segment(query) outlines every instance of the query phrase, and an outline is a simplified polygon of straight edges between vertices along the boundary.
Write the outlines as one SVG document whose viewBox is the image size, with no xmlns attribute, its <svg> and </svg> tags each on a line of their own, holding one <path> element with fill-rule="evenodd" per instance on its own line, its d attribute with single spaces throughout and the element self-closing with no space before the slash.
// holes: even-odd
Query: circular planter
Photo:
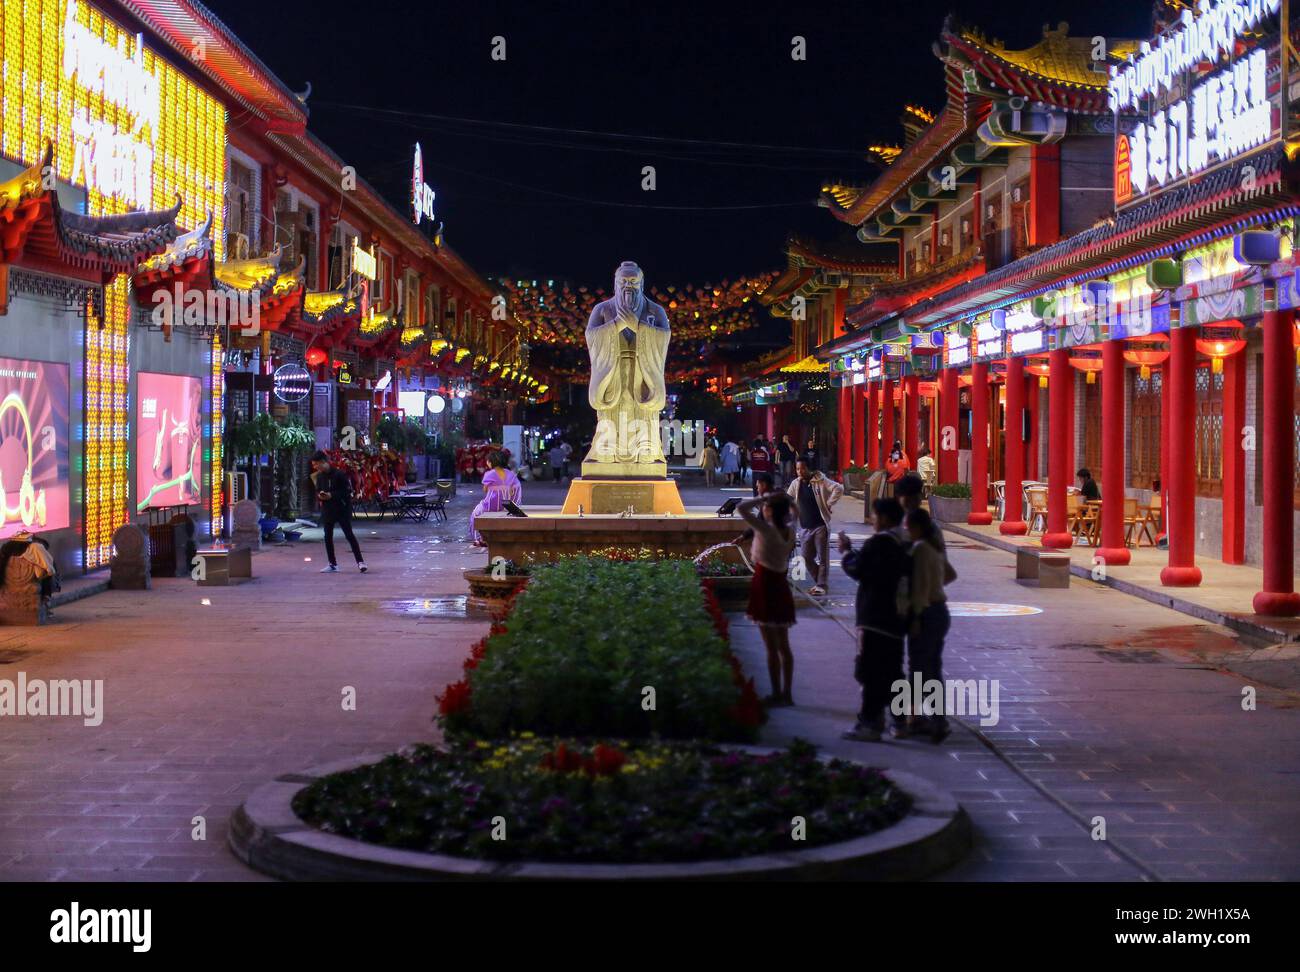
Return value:
<svg viewBox="0 0 1300 972">
<path fill-rule="evenodd" d="M 910 773 L 890 769 L 884 774 L 914 799 L 911 814 L 876 834 L 818 847 L 726 860 L 653 864 L 582 864 L 485 861 L 390 848 L 320 831 L 303 822 L 291 809 L 296 793 L 319 777 L 377 762 L 384 757 L 371 755 L 343 760 L 299 773 L 285 775 L 256 789 L 232 815 L 228 843 L 236 856 L 252 868 L 287 881 L 423 881 L 752 880 L 917 880 L 944 870 L 961 860 L 971 847 L 972 833 L 968 816 L 952 796 Z M 759 755 L 774 751 L 765 747 L 735 747 Z"/>
<path fill-rule="evenodd" d="M 510 575 L 500 578 L 495 577 L 488 571 L 469 569 L 462 572 L 469 585 L 470 593 L 466 603 L 468 608 L 488 613 L 495 619 L 499 620 L 504 618 L 508 612 L 514 596 L 526 587 L 529 579 L 527 575 Z"/>
<path fill-rule="evenodd" d="M 739 576 L 707 576 L 702 579 L 703 584 L 714 592 L 722 611 L 743 611 L 748 606 L 752 575 L 741 575 Z"/>
<path fill-rule="evenodd" d="M 931 514 L 938 521 L 952 523 L 966 523 L 971 510 L 971 499 L 967 497 L 948 497 L 936 496 L 932 494 L 928 500 Z"/>
<path fill-rule="evenodd" d="M 857 492 L 864 491 L 866 478 L 861 473 L 845 473 L 843 477 L 843 484 L 846 491 Z"/>
</svg>

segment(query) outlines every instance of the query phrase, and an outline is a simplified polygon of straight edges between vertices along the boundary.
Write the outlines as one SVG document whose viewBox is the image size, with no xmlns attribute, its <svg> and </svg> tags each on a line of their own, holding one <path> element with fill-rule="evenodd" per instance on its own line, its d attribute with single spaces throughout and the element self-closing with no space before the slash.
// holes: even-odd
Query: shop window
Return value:
<svg viewBox="0 0 1300 972">
<path fill-rule="evenodd" d="M 963 252 L 968 249 L 974 244 L 974 225 L 971 213 L 968 212 L 959 217 L 959 226 L 960 248 Z"/>
<path fill-rule="evenodd" d="M 420 318 L 421 304 L 419 298 L 419 276 L 413 271 L 407 271 L 404 277 L 404 286 L 403 306 L 405 314 L 405 322 L 407 326 L 417 327 L 422 325 Z"/>
<path fill-rule="evenodd" d="M 1195 461 L 1196 495 L 1208 497 L 1222 497 L 1222 489 L 1223 373 L 1214 374 L 1209 365 L 1197 367 L 1195 375 L 1196 406 L 1195 413 Z"/>
<path fill-rule="evenodd" d="M 439 288 L 435 285 L 431 285 L 425 291 L 425 312 L 424 321 L 426 326 L 437 328 L 440 323 L 441 301 Z"/>
<path fill-rule="evenodd" d="M 1131 442 L 1130 455 L 1130 486 L 1139 489 L 1152 489 L 1156 480 L 1160 479 L 1160 456 L 1162 371 L 1153 370 L 1149 379 L 1143 379 L 1138 371 L 1132 370 L 1133 390 L 1130 423 Z"/>
<path fill-rule="evenodd" d="M 1018 258 L 1024 255 L 1028 250 L 1029 245 L 1028 234 L 1030 203 L 1029 183 L 1026 178 L 1011 188 L 1011 221 L 1013 257 Z"/>
<path fill-rule="evenodd" d="M 952 231 L 950 226 L 944 225 L 938 231 L 938 248 L 936 254 L 936 263 L 941 264 L 953 255 Z"/>
<path fill-rule="evenodd" d="M 392 264 L 391 258 L 387 253 L 380 251 L 377 257 L 376 266 L 376 278 L 372 284 L 374 296 L 372 301 L 378 310 L 387 310 L 389 302 L 389 287 L 388 280 Z"/>
</svg>

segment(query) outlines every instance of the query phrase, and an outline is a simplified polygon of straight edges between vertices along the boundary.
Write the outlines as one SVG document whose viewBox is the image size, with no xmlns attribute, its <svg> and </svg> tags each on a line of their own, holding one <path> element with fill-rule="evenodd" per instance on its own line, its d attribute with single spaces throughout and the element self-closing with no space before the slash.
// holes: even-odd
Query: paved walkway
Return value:
<svg viewBox="0 0 1300 972">
<path fill-rule="evenodd" d="M 1165 587 L 1160 580 L 1160 572 L 1168 564 L 1168 551 L 1148 546 L 1130 548 L 1131 560 L 1129 565 L 1104 567 L 1094 563 L 1096 547 L 1078 544 L 1069 550 L 1072 566 L 1082 573 L 1100 572 L 1108 582 L 1122 590 L 1214 622 L 1222 622 L 1253 636 L 1274 641 L 1300 640 L 1300 618 L 1270 618 L 1254 614 L 1250 606 L 1255 594 L 1262 589 L 1263 569 L 1249 565 L 1232 565 L 1213 558 L 1197 557 L 1196 564 L 1202 570 L 1203 582 L 1197 587 Z M 1006 549 L 1022 543 L 1041 548 L 1041 536 L 1009 537 L 1001 535 L 997 521 L 990 526 L 954 525 L 952 530 Z"/>
<path fill-rule="evenodd" d="M 453 503 L 450 524 L 368 524 L 358 531 L 371 572 L 322 575 L 323 548 L 310 540 L 257 554 L 254 581 L 230 588 L 198 588 L 186 580 L 162 581 L 150 592 L 110 592 L 60 606 L 57 624 L 41 629 L 0 629 L 0 678 L 103 678 L 104 724 L 91 728 L 72 718 L 0 718 L 0 880 L 260 880 L 225 849 L 228 815 L 255 786 L 286 771 L 433 738 L 434 694 L 458 675 L 469 644 L 487 630 L 485 621 L 465 616 L 461 568 L 482 564 L 484 555 L 463 542 L 471 487 Z M 945 657 L 949 677 L 998 677 L 1002 719 L 979 736 L 960 727 L 942 748 L 911 741 L 861 745 L 838 740 L 856 710 L 850 582 L 836 575 L 826 609 L 806 607 L 795 630 L 797 709 L 775 711 L 765 739 L 809 738 L 828 749 L 919 772 L 956 792 L 977 825 L 976 853 L 945 877 L 956 879 L 1300 878 L 1300 714 L 1296 696 L 1261 686 L 1257 711 L 1241 711 L 1243 679 L 1205 661 L 1207 654 L 1233 658 L 1242 650 L 1232 633 L 1085 581 L 1065 591 L 1034 591 L 1013 584 L 1009 556 L 954 537 L 955 601 L 1013 603 L 1043 609 L 1039 615 L 958 618 Z M 766 674 L 756 630 L 739 618 L 733 628 L 736 647 L 761 686 Z M 558 505 L 562 486 L 526 484 L 526 505 Z M 839 511 L 849 532 L 863 538 L 860 503 L 846 499 Z M 714 508 L 723 491 L 688 487 L 686 503 Z M 1093 815 L 1105 816 L 1109 840 L 1095 842 L 1087 834 Z M 206 841 L 192 840 L 195 815 L 206 818 Z M 341 705 L 346 687 L 356 691 L 355 712 Z"/>
</svg>

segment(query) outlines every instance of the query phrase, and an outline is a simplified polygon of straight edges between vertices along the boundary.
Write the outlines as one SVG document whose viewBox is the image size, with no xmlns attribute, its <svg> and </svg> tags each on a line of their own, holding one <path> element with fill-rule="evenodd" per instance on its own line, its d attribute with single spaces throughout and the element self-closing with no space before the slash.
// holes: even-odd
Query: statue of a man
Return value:
<svg viewBox="0 0 1300 972">
<path fill-rule="evenodd" d="M 597 426 L 591 449 L 583 463 L 583 475 L 665 478 L 667 472 L 659 428 L 659 416 L 666 403 L 665 368 L 671 328 L 663 307 L 645 297 L 643 273 L 634 262 L 623 262 L 615 272 L 614 296 L 594 306 L 585 333 L 592 368 L 588 400 L 597 413 Z"/>
</svg>

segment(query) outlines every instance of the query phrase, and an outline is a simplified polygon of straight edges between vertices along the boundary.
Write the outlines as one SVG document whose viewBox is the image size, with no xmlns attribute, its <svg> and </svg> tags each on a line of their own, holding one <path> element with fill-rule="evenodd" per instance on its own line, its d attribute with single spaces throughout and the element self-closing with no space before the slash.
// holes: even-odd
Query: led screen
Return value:
<svg viewBox="0 0 1300 972">
<path fill-rule="evenodd" d="M 201 502 L 202 463 L 201 380 L 196 377 L 142 372 L 138 374 L 137 407 L 136 496 L 138 511 L 160 507 L 197 504 Z"/>
<path fill-rule="evenodd" d="M 3 522 L 0 526 L 0 540 L 24 530 L 38 532 L 70 527 L 69 394 L 69 365 L 0 357 L 0 494 L 3 498 Z"/>
</svg>

